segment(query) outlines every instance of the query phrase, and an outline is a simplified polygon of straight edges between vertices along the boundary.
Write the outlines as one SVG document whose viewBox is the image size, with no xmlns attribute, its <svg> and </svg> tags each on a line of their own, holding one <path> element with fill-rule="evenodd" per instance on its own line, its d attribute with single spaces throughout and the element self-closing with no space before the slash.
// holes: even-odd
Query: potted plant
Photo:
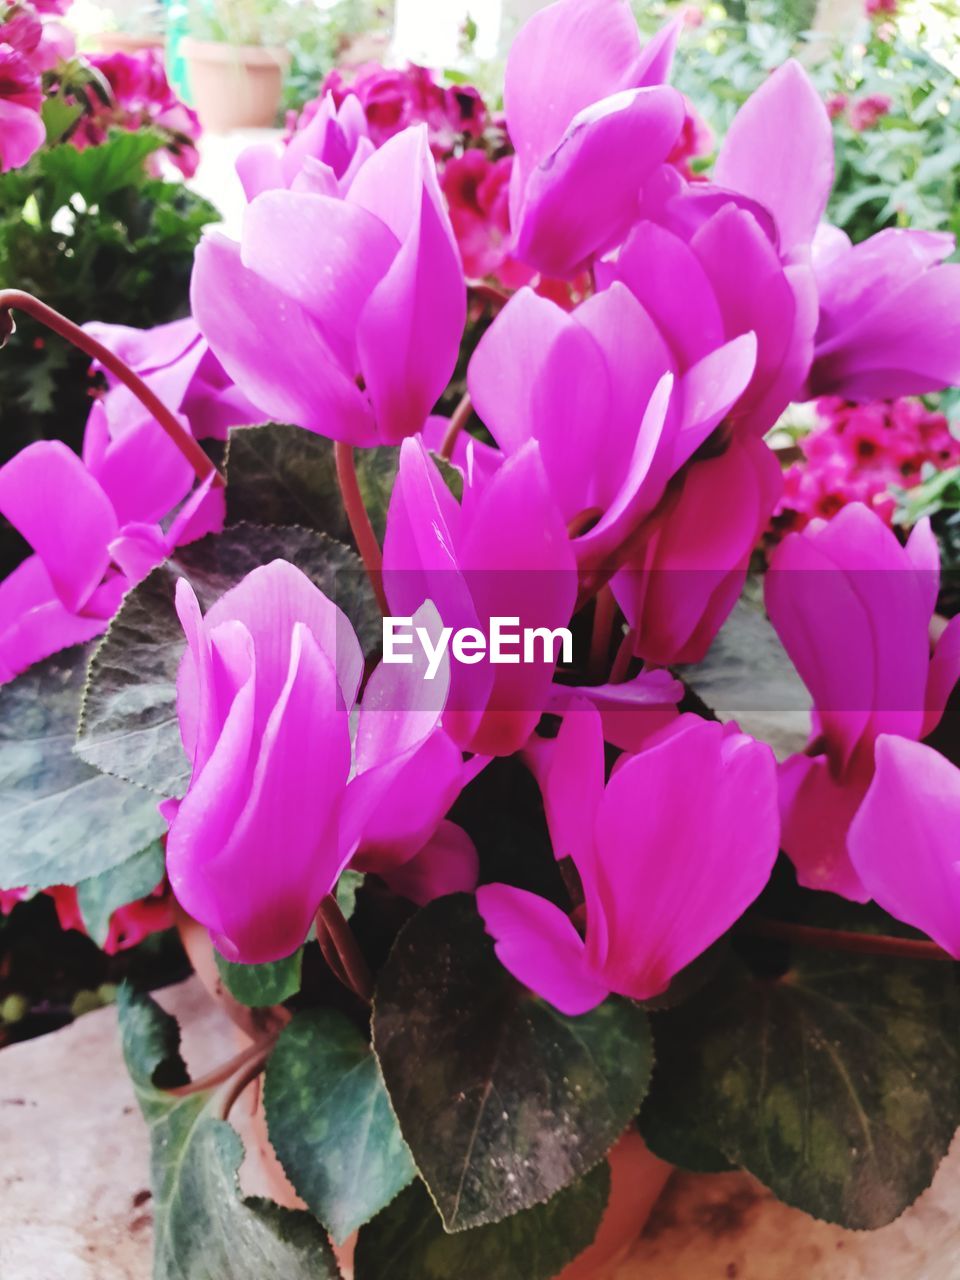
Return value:
<svg viewBox="0 0 960 1280">
<path fill-rule="evenodd" d="M 269 127 L 276 122 L 282 94 L 284 73 L 291 59 L 286 47 L 291 31 L 292 10 L 287 0 L 213 0 L 191 6 L 189 32 L 178 45 L 186 66 L 186 76 L 192 98 L 204 129 L 222 133 L 235 128 Z"/>
<path fill-rule="evenodd" d="M 95 39 L 96 47 L 105 54 L 118 53 L 134 53 L 144 49 L 165 49 L 166 12 L 163 4 L 156 0 L 145 0 L 128 11 L 119 14 L 116 27 L 99 32 Z"/>
<path fill-rule="evenodd" d="M 210 235 L 195 253 L 190 320 L 158 333 L 82 331 L 25 293 L 0 291 L 0 333 L 24 310 L 99 359 L 111 385 L 80 458 L 46 441 L 27 446 L 0 473 L 0 506 L 31 546 L 0 641 L 0 887 L 80 884 L 114 900 L 145 850 L 160 845 L 190 960 L 245 1039 L 216 1069 L 190 1080 L 175 1019 L 129 985 L 118 996 L 124 1056 L 152 1137 L 157 1280 L 230 1275 L 238 1280 L 609 1280 L 671 1165 L 709 1173 L 739 1167 L 808 1215 L 865 1231 L 888 1225 L 928 1187 L 959 1126 L 960 889 L 955 872 L 960 799 L 956 727 L 960 619 L 930 639 L 941 557 L 923 520 L 905 541 L 863 502 L 787 536 L 772 554 L 761 593 L 747 583 L 750 559 L 783 491 L 780 465 L 764 439 L 786 405 L 811 396 L 893 397 L 960 381 L 960 284 L 943 239 L 907 229 L 856 246 L 821 225 L 833 176 L 831 126 L 823 102 L 798 63 L 777 67 L 735 117 L 708 180 L 684 172 L 686 101 L 667 82 L 676 26 L 642 44 L 625 1 L 559 0 L 531 20 L 509 55 L 506 126 L 517 155 L 474 156 L 465 131 L 439 177 L 436 152 L 453 119 L 483 127 L 467 86 L 444 90 L 421 72 L 365 75 L 324 95 L 295 136 L 251 148 L 241 166 L 249 202 L 239 241 Z M 248 1147 L 273 1171 L 271 1199 L 243 1196 L 235 1104 L 255 1090 L 260 1130 Z M 465 243 L 496 316 L 472 342 Z M 509 221 L 509 264 L 477 223 Z M 466 391 L 448 415 L 433 412 L 465 369 Z M 793 708 L 805 713 L 799 737 L 770 722 Z"/>
</svg>

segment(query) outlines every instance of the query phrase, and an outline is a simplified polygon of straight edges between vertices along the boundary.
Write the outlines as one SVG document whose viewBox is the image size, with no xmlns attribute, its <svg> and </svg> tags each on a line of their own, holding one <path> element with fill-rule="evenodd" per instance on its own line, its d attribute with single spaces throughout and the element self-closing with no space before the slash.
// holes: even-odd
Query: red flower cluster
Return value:
<svg viewBox="0 0 960 1280">
<path fill-rule="evenodd" d="M 151 934 L 170 928 L 173 924 L 172 898 L 164 881 L 150 896 L 119 908 L 111 915 L 109 933 L 102 949 L 108 956 L 132 948 Z M 54 886 L 44 891 L 53 900 L 61 928 L 87 933 L 74 886 Z M 7 915 L 29 894 L 27 889 L 16 889 L 8 891 L 0 891 L 0 915 Z"/>
<path fill-rule="evenodd" d="M 387 69 L 377 63 L 368 63 L 351 72 L 334 69 L 326 77 L 316 98 L 304 106 L 295 127 L 301 129 L 313 119 L 326 95 L 331 94 L 338 109 L 349 94 L 358 97 L 365 111 L 370 138 L 376 148 L 412 124 L 427 123 L 431 148 L 438 160 L 448 156 L 464 137 L 481 138 L 488 123 L 488 111 L 479 90 L 469 85 L 443 86 L 437 82 L 429 69 L 413 64 L 401 69 Z"/>
<path fill-rule="evenodd" d="M 924 466 L 945 469 L 960 464 L 960 441 L 952 435 L 945 415 L 929 411 L 920 400 L 905 398 L 859 405 L 834 397 L 819 400 L 817 408 L 822 423 L 799 444 L 805 459 L 792 465 L 786 470 L 784 493 L 773 518 L 775 536 L 805 527 L 813 518 L 830 518 L 851 502 L 863 502 L 890 524 L 896 506 L 891 487 L 909 487 L 919 482 Z"/>
<path fill-rule="evenodd" d="M 159 177 L 165 159 L 186 177 L 191 177 L 197 169 L 199 157 L 195 144 L 202 130 L 196 113 L 179 99 L 168 82 L 161 55 L 153 48 L 129 54 L 123 52 L 90 56 L 89 62 L 105 79 L 110 88 L 111 100 L 106 102 L 91 89 L 87 91 L 87 111 L 70 139 L 78 149 L 102 144 L 111 128 L 135 131 L 148 126 L 162 131 L 170 139 L 164 149 L 151 156 L 149 162 Z"/>
</svg>

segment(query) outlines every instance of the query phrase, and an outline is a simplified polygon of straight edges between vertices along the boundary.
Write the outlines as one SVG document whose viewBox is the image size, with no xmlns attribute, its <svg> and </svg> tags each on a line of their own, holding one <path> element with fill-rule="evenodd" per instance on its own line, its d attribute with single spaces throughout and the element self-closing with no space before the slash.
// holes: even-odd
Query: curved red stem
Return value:
<svg viewBox="0 0 960 1280">
<path fill-rule="evenodd" d="M 0 290 L 0 347 L 14 330 L 12 311 L 21 310 L 97 361 L 129 389 L 155 419 L 191 465 L 198 479 L 202 481 L 214 474 L 214 485 L 225 485 L 224 479 L 196 441 L 184 428 L 172 412 L 128 365 L 106 347 L 73 322 L 29 293 L 14 289 Z"/>
</svg>

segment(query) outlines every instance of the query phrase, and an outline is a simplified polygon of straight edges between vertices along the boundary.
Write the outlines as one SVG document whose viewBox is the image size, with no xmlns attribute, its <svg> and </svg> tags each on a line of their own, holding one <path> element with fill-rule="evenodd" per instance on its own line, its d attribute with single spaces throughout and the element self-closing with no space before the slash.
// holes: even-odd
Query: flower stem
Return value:
<svg viewBox="0 0 960 1280">
<path fill-rule="evenodd" d="M 318 930 L 324 930 L 336 953 L 347 980 L 346 984 L 360 999 L 369 1004 L 373 994 L 373 982 L 369 969 L 350 927 L 333 895 L 328 895 L 321 903 L 317 919 Z"/>
<path fill-rule="evenodd" d="M 220 1120 L 227 1121 L 234 1105 L 246 1089 L 263 1071 L 273 1047 L 272 1043 L 267 1047 L 261 1047 L 261 1051 L 251 1058 L 248 1066 L 231 1083 L 220 1104 L 219 1111 Z"/>
<path fill-rule="evenodd" d="M 388 609 L 383 583 L 381 550 L 364 504 L 357 477 L 353 447 L 337 440 L 334 445 L 336 471 L 345 509 L 351 530 L 381 612 L 386 616 Z"/>
<path fill-rule="evenodd" d="M 204 1076 L 185 1085 L 165 1090 L 172 1097 L 183 1098 L 207 1091 L 225 1082 L 250 1063 L 263 1056 L 268 1055 L 277 1037 L 272 1036 L 265 1041 L 259 1041 L 251 1045 L 220 1066 Z"/>
<path fill-rule="evenodd" d="M 615 684 L 623 683 L 626 678 L 630 663 L 634 655 L 634 648 L 636 641 L 637 633 L 635 628 L 630 628 L 623 636 L 612 666 L 608 683 Z"/>
<path fill-rule="evenodd" d="M 440 457 L 448 461 L 452 456 L 457 439 L 468 421 L 472 412 L 472 403 L 469 393 L 464 393 L 451 416 L 448 427 L 441 446 Z"/>
<path fill-rule="evenodd" d="M 590 650 L 588 662 L 588 675 L 591 680 L 600 681 L 606 669 L 608 660 L 612 632 L 617 606 L 609 586 L 605 586 L 596 597 Z"/>
<path fill-rule="evenodd" d="M 213 475 L 215 485 L 224 485 L 225 481 L 195 439 L 187 432 L 174 414 L 124 361 L 70 320 L 29 293 L 14 289 L 0 290 L 0 346 L 4 345 L 15 328 L 11 311 L 21 310 L 78 348 L 91 358 L 98 361 L 132 392 L 154 418 L 191 465 L 198 479 L 202 481 Z"/>
<path fill-rule="evenodd" d="M 740 923 L 743 931 L 754 936 L 795 943 L 816 948 L 868 955 L 949 961 L 953 958 L 933 941 L 837 930 L 748 916 Z"/>
</svg>

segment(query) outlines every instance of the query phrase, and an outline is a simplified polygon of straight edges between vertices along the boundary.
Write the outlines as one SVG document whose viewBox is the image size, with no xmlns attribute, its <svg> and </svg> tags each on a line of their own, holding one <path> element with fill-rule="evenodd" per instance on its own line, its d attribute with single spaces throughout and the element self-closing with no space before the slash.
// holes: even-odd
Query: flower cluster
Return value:
<svg viewBox="0 0 960 1280">
<path fill-rule="evenodd" d="M 909 488 L 920 482 L 926 470 L 945 470 L 960 463 L 960 441 L 952 433 L 945 415 L 929 410 L 919 399 L 907 398 L 858 404 L 835 397 L 825 397 L 817 402 L 818 425 L 798 442 L 804 459 L 790 465 L 785 472 L 783 492 L 774 515 L 774 534 L 802 529 L 814 517 L 829 519 L 850 502 L 859 502 L 871 508 L 888 524 L 892 523 L 896 502 L 894 490 Z"/>
<path fill-rule="evenodd" d="M 79 149 L 100 145 L 112 127 L 132 131 L 148 127 L 159 130 L 167 140 L 164 149 L 148 158 L 148 163 L 157 170 L 164 158 L 185 177 L 192 177 L 200 161 L 196 143 L 201 131 L 199 120 L 195 112 L 178 98 L 167 79 L 162 54 L 155 49 L 145 49 L 132 53 L 91 54 L 88 61 L 109 88 L 109 98 L 101 94 L 100 86 L 89 85 L 84 91 L 84 113 L 70 137 L 71 143 Z"/>
<path fill-rule="evenodd" d="M 450 809 L 496 759 L 520 754 L 536 778 L 570 900 L 561 905 L 511 881 L 509 866 L 485 875 L 475 901 L 505 968 L 568 1015 L 589 1011 L 611 992 L 646 1000 L 728 930 L 764 888 L 782 842 L 805 884 L 881 904 L 960 955 L 956 892 L 938 889 L 954 857 L 943 834 L 957 810 L 960 772 L 925 745 L 960 671 L 959 622 L 929 651 L 938 566 L 929 528 L 919 525 L 904 548 L 876 514 L 859 504 L 787 538 L 775 553 L 766 588 L 769 614 L 817 706 L 810 748 L 778 769 L 769 745 L 678 708 L 684 687 L 664 668 L 702 660 L 742 591 L 752 550 L 782 495 L 781 467 L 763 439 L 789 403 L 819 395 L 861 402 L 923 394 L 960 381 L 960 274 L 948 235 L 891 229 L 857 245 L 823 220 L 834 173 L 828 110 L 798 63 L 786 63 L 746 102 L 722 142 L 710 181 L 683 173 L 690 110 L 669 81 L 678 24 L 643 44 L 627 0 L 558 0 L 531 18 L 514 43 L 505 74 L 506 125 L 516 156 L 498 170 L 462 155 L 446 162 L 442 186 L 435 152 L 453 102 L 428 76 L 365 74 L 348 94 L 335 84 L 284 145 L 252 148 L 239 163 L 249 202 L 238 242 L 214 232 L 196 252 L 189 320 L 148 338 L 118 334 L 112 342 L 195 436 L 258 420 L 283 422 L 331 441 L 345 509 L 382 607 L 432 640 L 455 632 L 474 648 L 435 667 L 372 660 L 341 603 L 285 559 L 262 562 L 211 604 L 181 580 L 175 606 L 187 642 L 176 685 L 180 734 L 192 771 L 186 794 L 165 800 L 167 869 L 175 897 L 232 962 L 274 962 L 298 950 L 345 868 L 371 874 L 416 904 L 478 885 L 479 853 Z M 120 386 L 94 407 L 83 462 L 52 445 L 33 445 L 0 472 L 0 506 L 36 551 L 6 584 L 8 671 L 104 626 L 124 593 L 183 538 L 218 526 L 220 492 L 199 487 Z M 449 420 L 434 413 L 458 366 L 467 308 L 466 256 L 487 274 L 495 268 L 464 210 L 469 201 L 497 224 L 500 247 L 523 275 L 467 361 L 467 396 Z M 384 447 L 394 469 L 381 547 L 364 507 L 354 453 Z M 914 784 L 933 797 L 908 884 L 895 856 Z M 499 618 L 543 640 L 533 655 L 497 665 L 482 645 Z M 560 665 L 555 636 L 569 627 L 590 633 L 589 659 Z M 536 277 L 565 283 L 563 304 L 530 286 Z M 158 523 L 187 497 L 173 524 Z"/>
<path fill-rule="evenodd" d="M 439 161 L 449 154 L 464 137 L 480 139 L 489 121 L 488 109 L 477 89 L 468 85 L 440 85 L 428 68 L 409 63 L 406 68 L 388 69 L 377 63 L 368 63 L 347 74 L 335 68 L 325 79 L 316 98 L 305 105 L 295 123 L 297 130 L 306 127 L 322 107 L 328 93 L 339 110 L 351 96 L 362 106 L 370 138 L 376 148 L 408 127 L 423 122 L 428 128 L 431 148 Z"/>
<path fill-rule="evenodd" d="M 24 0 L 4 0 L 0 13 L 0 172 L 23 166 L 45 139 L 45 130 L 40 114 L 43 98 L 41 75 L 49 66 L 52 47 L 50 38 L 36 9 Z"/>
</svg>

